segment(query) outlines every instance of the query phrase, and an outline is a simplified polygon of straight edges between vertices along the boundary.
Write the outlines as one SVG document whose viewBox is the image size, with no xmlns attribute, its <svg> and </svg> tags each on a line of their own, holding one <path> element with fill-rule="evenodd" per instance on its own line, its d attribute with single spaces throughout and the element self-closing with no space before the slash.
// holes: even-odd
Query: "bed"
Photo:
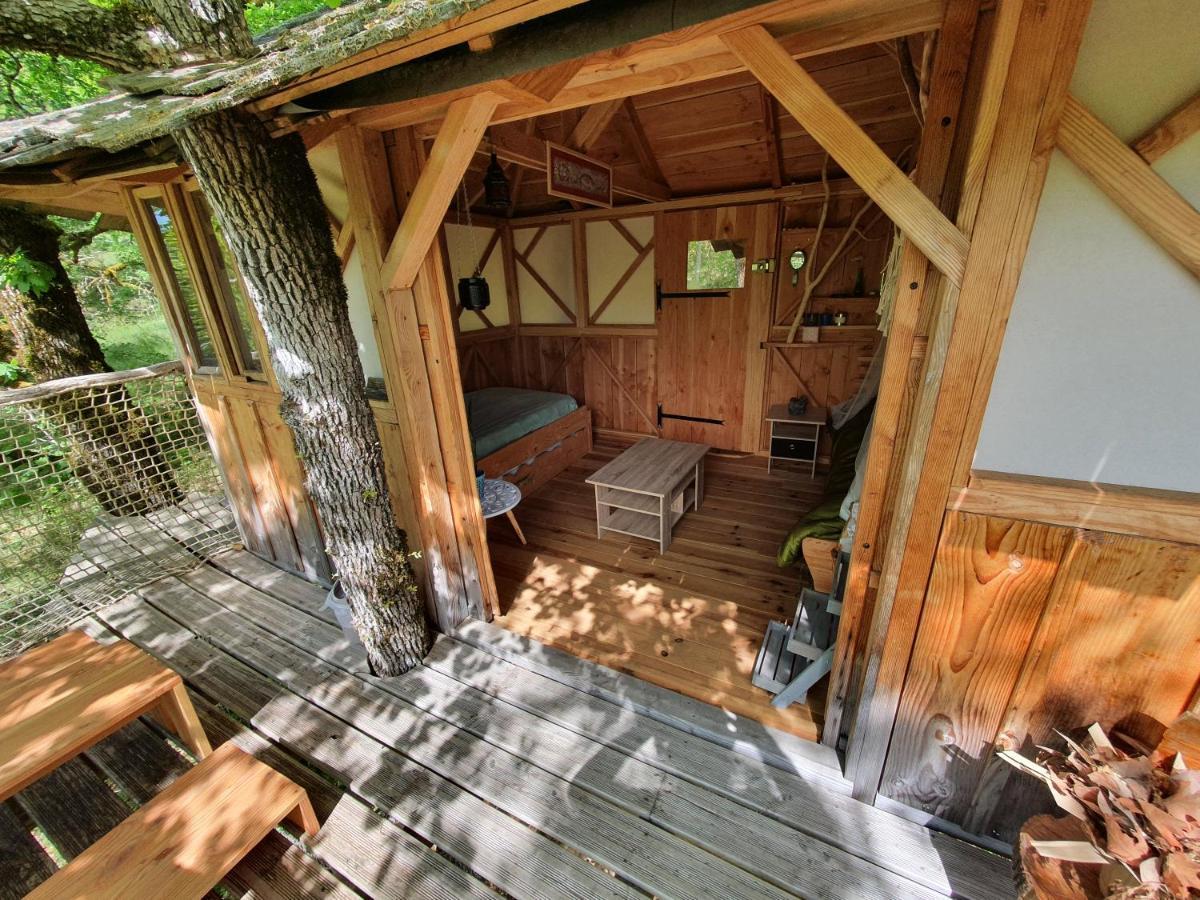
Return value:
<svg viewBox="0 0 1200 900">
<path fill-rule="evenodd" d="M 502 478 L 517 485 L 526 497 L 592 449 L 591 410 L 579 406 L 570 395 L 521 388 L 491 387 L 467 393 L 464 397 L 473 452 L 477 467 L 490 478 Z"/>
</svg>

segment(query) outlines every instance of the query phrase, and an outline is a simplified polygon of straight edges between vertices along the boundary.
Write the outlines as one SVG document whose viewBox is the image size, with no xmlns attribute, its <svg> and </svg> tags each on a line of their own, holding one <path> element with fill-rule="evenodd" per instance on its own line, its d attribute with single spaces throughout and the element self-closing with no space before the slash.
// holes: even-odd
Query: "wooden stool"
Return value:
<svg viewBox="0 0 1200 900">
<path fill-rule="evenodd" d="M 228 742 L 138 810 L 27 896 L 31 898 L 186 898 L 201 898 L 280 822 L 287 818 L 311 836 L 320 828 L 306 792 L 286 777 Z"/>
<path fill-rule="evenodd" d="M 74 631 L 0 665 L 0 800 L 6 799 L 139 716 L 150 712 L 172 731 L 201 759 L 212 750 L 188 697 L 180 676 L 125 640 L 103 646 L 82 632 Z"/>
</svg>

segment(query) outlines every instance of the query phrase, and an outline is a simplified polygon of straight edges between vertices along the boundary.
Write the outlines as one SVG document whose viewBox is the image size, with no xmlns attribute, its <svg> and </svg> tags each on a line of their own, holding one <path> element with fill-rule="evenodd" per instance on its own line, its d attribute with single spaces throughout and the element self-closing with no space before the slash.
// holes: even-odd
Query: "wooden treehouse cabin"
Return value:
<svg viewBox="0 0 1200 900">
<path fill-rule="evenodd" d="M 93 625 L 138 643 L 182 673 L 209 731 L 264 752 L 297 778 L 318 769 L 336 780 L 309 787 L 321 821 L 347 795 L 314 857 L 282 852 L 290 877 L 336 877 L 382 896 L 397 885 L 362 881 L 338 835 L 378 825 L 406 866 L 465 892 L 772 896 L 1006 896 L 1005 850 L 1029 816 L 1055 808 L 1046 789 L 1001 761 L 996 751 L 1035 752 L 1095 723 L 1140 747 L 1158 746 L 1165 726 L 1200 706 L 1200 398 L 1191 369 L 1200 332 L 1200 19 L 1189 5 L 1162 0 L 792 0 L 679 4 L 497 0 L 240 98 L 278 133 L 302 137 L 326 204 L 396 517 L 409 536 L 437 642 L 428 664 L 393 683 L 371 679 L 321 604 L 332 574 L 260 327 L 206 197 L 170 145 L 167 122 L 188 112 L 154 93 L 116 94 L 87 116 L 0 127 L 0 200 L 46 211 L 104 212 L 128 220 L 155 280 L 228 505 L 210 515 L 154 523 L 134 554 L 171 574 L 94 613 Z M 160 543 L 204 533 L 203 567 L 170 566 Z M 94 762 L 120 780 L 119 755 L 106 748 Z"/>
</svg>

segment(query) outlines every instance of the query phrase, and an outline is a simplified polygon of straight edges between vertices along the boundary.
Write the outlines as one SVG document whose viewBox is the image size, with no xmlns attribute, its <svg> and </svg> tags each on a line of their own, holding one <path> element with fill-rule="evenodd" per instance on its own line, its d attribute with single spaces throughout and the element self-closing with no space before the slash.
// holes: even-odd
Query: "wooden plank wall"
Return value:
<svg viewBox="0 0 1200 900">
<path fill-rule="evenodd" d="M 567 393 L 592 410 L 594 428 L 649 435 L 654 435 L 656 359 L 654 337 L 622 335 L 614 336 L 567 334 L 559 335 L 524 335 L 485 341 L 461 340 L 459 350 L 466 391 L 492 386 L 511 386 Z"/>
<path fill-rule="evenodd" d="M 995 758 L 994 749 L 1009 748 L 1033 755 L 1039 745 L 1062 745 L 1058 732 L 1073 733 L 1096 721 L 1154 746 L 1164 725 L 1187 709 L 1200 682 L 1200 546 L 1152 538 L 950 510 L 946 516 L 884 772 L 882 791 L 886 796 L 955 823 L 972 832 L 1011 842 L 1027 816 L 1053 807 L 1043 786 Z"/>
<path fill-rule="evenodd" d="M 635 434 L 655 435 L 654 418 L 658 399 L 656 345 L 653 327 L 556 327 L 523 325 L 459 335 L 458 349 L 465 392 L 497 385 L 566 392 L 593 410 L 593 427 Z M 847 250 L 836 259 L 811 299 L 810 312 L 847 313 L 847 328 L 823 327 L 819 343 L 772 348 L 767 356 L 765 398 L 768 405 L 804 394 L 814 406 L 830 407 L 856 394 L 879 342 L 876 307 L 891 237 L 889 223 L 869 212 L 859 223 L 862 235 L 847 242 Z M 798 246 L 812 252 L 821 205 L 820 199 L 783 205 L 784 225 L 777 250 L 780 268 L 769 340 L 783 342 L 803 285 L 792 287 L 786 258 Z M 826 228 L 814 264 L 822 268 L 864 199 L 861 194 L 831 200 Z M 766 449 L 765 435 L 761 443 L 740 448 L 749 451 Z M 827 456 L 829 436 L 822 451 Z"/>
</svg>

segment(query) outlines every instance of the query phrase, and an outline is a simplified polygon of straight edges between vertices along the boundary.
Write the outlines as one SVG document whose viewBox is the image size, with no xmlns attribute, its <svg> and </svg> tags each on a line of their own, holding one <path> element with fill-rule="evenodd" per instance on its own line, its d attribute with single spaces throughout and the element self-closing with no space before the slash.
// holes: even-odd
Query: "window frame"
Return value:
<svg viewBox="0 0 1200 900">
<path fill-rule="evenodd" d="M 185 226 L 181 222 L 164 185 L 147 187 L 133 191 L 130 205 L 145 236 L 146 249 L 151 258 L 146 261 L 155 269 L 163 294 L 162 299 L 180 345 L 180 349 L 193 373 L 223 377 L 228 371 L 228 359 L 223 353 L 220 335 L 211 318 L 206 288 L 199 280 L 192 260 Z M 169 257 L 165 242 L 154 213 L 150 208 L 151 203 L 161 207 L 170 220 L 178 238 L 185 268 L 197 298 L 197 306 L 216 360 L 216 365 L 205 363 L 200 348 L 200 337 L 188 312 L 176 271 Z"/>
<path fill-rule="evenodd" d="M 202 267 L 210 289 L 206 302 L 211 305 L 213 317 L 221 321 L 220 329 L 231 363 L 227 370 L 234 376 L 248 381 L 269 382 L 269 368 L 265 338 L 241 273 L 235 263 L 230 273 L 213 231 L 203 210 L 197 201 L 197 196 L 208 205 L 197 183 L 192 179 L 183 185 L 179 195 L 180 208 L 186 217 L 189 241 L 195 243 L 195 256 Z M 229 288 L 229 276 L 236 279 L 245 302 L 247 332 L 243 332 L 239 325 L 241 316 L 236 301 Z M 257 371 L 248 355 L 256 349 L 260 362 Z M 244 343 L 243 338 L 251 342 L 252 346 Z"/>
</svg>

